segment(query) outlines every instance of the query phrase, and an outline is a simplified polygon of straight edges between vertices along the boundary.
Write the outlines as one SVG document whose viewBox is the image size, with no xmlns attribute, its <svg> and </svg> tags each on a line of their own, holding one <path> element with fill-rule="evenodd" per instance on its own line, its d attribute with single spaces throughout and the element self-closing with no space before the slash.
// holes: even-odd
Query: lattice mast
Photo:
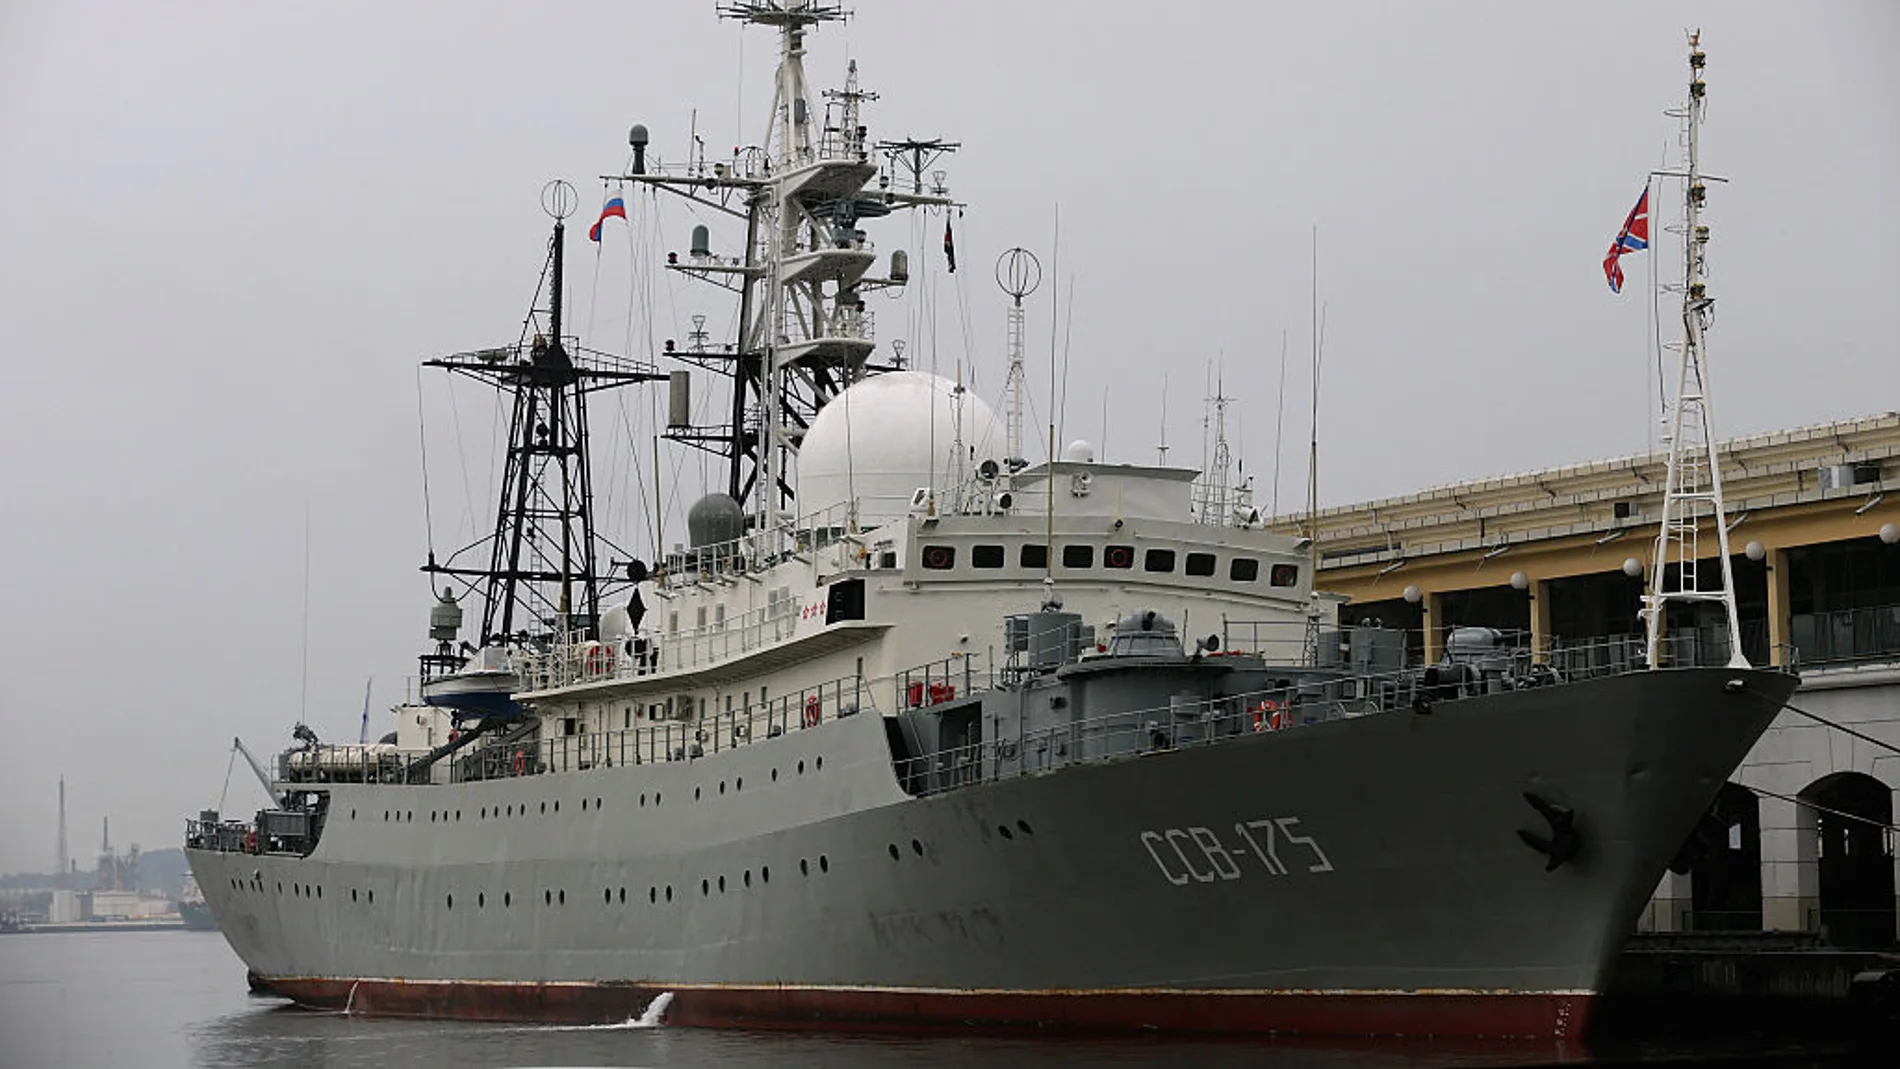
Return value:
<svg viewBox="0 0 1900 1069">
<path fill-rule="evenodd" d="M 876 367 L 868 361 L 875 347 L 872 316 L 863 299 L 869 291 L 906 285 L 910 271 L 905 253 L 895 254 L 888 275 L 870 274 L 876 254 L 859 223 L 904 208 L 952 206 L 938 173 L 928 192 L 922 185 L 923 170 L 957 145 L 937 140 L 870 143 L 861 107 L 878 96 L 860 88 L 854 61 L 842 90 L 825 92 L 822 122 L 804 69 L 806 34 L 822 24 L 845 20 L 847 11 L 831 0 L 728 0 L 717 7 L 721 17 L 777 31 L 779 56 L 764 144 L 735 150 L 730 163 L 690 162 L 684 170 L 645 166 L 646 128 L 635 126 L 633 173 L 607 176 L 608 180 L 663 188 L 746 223 L 745 249 L 741 257 L 718 257 L 696 240 L 689 258 L 668 255 L 669 268 L 737 293 L 740 306 L 739 337 L 722 351 L 693 350 L 674 354 L 732 377 L 732 406 L 725 426 L 671 427 L 666 436 L 724 455 L 729 461 L 728 494 L 748 505 L 755 530 L 785 522 L 795 492 L 790 467 L 815 414 L 837 394 Z M 899 165 L 912 175 L 911 191 L 892 188 Z M 889 158 L 890 168 L 881 173 L 873 152 Z"/>
<path fill-rule="evenodd" d="M 1662 520 L 1654 555 L 1649 593 L 1644 596 L 1648 667 L 1660 667 L 1667 609 L 1670 604 L 1718 603 L 1725 612 L 1731 667 L 1749 667 L 1742 648 L 1710 395 L 1705 343 L 1714 301 L 1707 291 L 1705 253 L 1710 231 L 1701 218 L 1708 188 L 1699 161 L 1699 132 L 1706 100 L 1705 54 L 1699 45 L 1699 32 L 1690 35 L 1690 78 L 1687 105 L 1682 111 L 1686 157 L 1683 239 L 1682 334 L 1677 392 L 1669 416 L 1669 451 Z M 1714 527 L 1720 588 L 1704 590 L 1700 578 L 1700 539 L 1705 518 Z"/>
<path fill-rule="evenodd" d="M 599 620 L 601 574 L 593 516 L 587 401 L 592 392 L 663 378 L 652 366 L 583 348 L 567 331 L 563 317 L 565 220 L 578 201 L 571 185 L 557 180 L 544 189 L 543 207 L 554 220 L 539 295 L 548 303 L 531 311 L 521 339 L 516 345 L 426 360 L 423 365 L 472 378 L 508 397 L 510 416 L 507 449 L 485 567 L 456 563 L 480 542 L 439 561 L 432 551 L 422 571 L 480 589 L 483 601 L 480 640 L 485 645 L 565 632 L 591 638 Z M 459 669 L 462 657 L 449 648 L 423 658 L 424 676 Z"/>
<path fill-rule="evenodd" d="M 1027 466 L 1024 435 L 1025 401 L 1025 323 L 1024 298 L 1038 289 L 1041 276 L 1040 262 L 1034 254 L 1020 247 L 1013 247 L 999 256 L 996 267 L 996 279 L 999 286 L 1011 299 L 1007 314 L 1007 347 L 1008 369 L 1005 388 L 1006 471 L 1011 475 Z"/>
</svg>

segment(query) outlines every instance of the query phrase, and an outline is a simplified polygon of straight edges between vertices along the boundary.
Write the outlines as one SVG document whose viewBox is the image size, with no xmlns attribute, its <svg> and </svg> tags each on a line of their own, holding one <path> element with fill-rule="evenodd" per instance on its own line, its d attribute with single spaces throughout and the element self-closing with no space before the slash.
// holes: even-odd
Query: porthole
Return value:
<svg viewBox="0 0 1900 1069">
<path fill-rule="evenodd" d="M 647 797 L 644 792 L 639 795 L 638 803 L 639 807 L 644 808 L 646 805 Z"/>
<path fill-rule="evenodd" d="M 797 764 L 796 769 L 798 774 L 804 774 L 805 768 L 805 763 L 803 759 L 800 759 Z"/>
<path fill-rule="evenodd" d="M 588 808 L 588 800 L 583 797 L 582 804 L 582 808 L 583 812 L 586 812 Z"/>
<path fill-rule="evenodd" d="M 434 823 L 435 819 L 435 812 L 431 810 L 430 815 L 430 822 Z"/>
<path fill-rule="evenodd" d="M 649 899 L 650 903 L 657 903 L 657 887 L 649 887 Z"/>
<path fill-rule="evenodd" d="M 735 792 L 743 790 L 743 777 L 737 777 L 735 781 Z"/>
<path fill-rule="evenodd" d="M 504 908 L 509 908 L 512 904 L 512 896 L 511 892 L 504 892 L 504 898 L 503 900 Z"/>
<path fill-rule="evenodd" d="M 594 800 L 596 812 L 602 807 L 602 799 L 598 797 Z"/>
<path fill-rule="evenodd" d="M 316 892 L 316 896 L 320 899 L 323 897 L 321 885 L 317 885 Z"/>
<path fill-rule="evenodd" d="M 661 804 L 662 796 L 660 792 L 655 792 L 654 797 L 654 803 L 655 807 L 659 807 Z"/>
<path fill-rule="evenodd" d="M 353 903 L 357 902 L 358 898 L 358 894 L 357 890 L 353 888 L 351 891 L 351 899 Z"/>
<path fill-rule="evenodd" d="M 478 901 L 477 899 L 478 909 L 485 908 L 485 892 L 478 892 Z"/>
<path fill-rule="evenodd" d="M 623 886 L 618 889 L 618 898 L 620 903 L 624 904 L 626 900 L 626 888 Z"/>
<path fill-rule="evenodd" d="M 1006 552 L 1003 545 L 985 544 L 972 547 L 970 560 L 973 567 L 985 569 L 995 569 L 1004 567 L 1006 559 Z"/>
<path fill-rule="evenodd" d="M 351 820 L 354 821 L 357 816 L 357 810 L 354 808 L 352 808 L 351 813 Z"/>
<path fill-rule="evenodd" d="M 923 846 L 919 840 L 913 839 L 910 844 L 913 851 L 916 855 L 920 857 L 924 855 L 924 850 Z"/>
<path fill-rule="evenodd" d="M 896 844 L 889 844 L 887 848 L 892 860 L 899 860 L 901 856 L 899 849 Z"/>
<path fill-rule="evenodd" d="M 544 889 L 544 905 L 552 905 L 553 897 L 551 889 Z"/>
<path fill-rule="evenodd" d="M 710 881 L 706 879 L 702 879 L 702 897 L 710 895 Z"/>
<path fill-rule="evenodd" d="M 717 880 L 717 887 L 721 894 L 725 893 L 726 889 L 726 878 L 722 875 L 720 875 Z"/>
<path fill-rule="evenodd" d="M 775 766 L 771 771 L 770 778 L 772 782 L 776 782 L 778 778 L 778 772 Z"/>
<path fill-rule="evenodd" d="M 388 823 L 390 816 L 389 811 L 384 811 L 383 816 L 383 820 Z"/>
<path fill-rule="evenodd" d="M 513 817 L 513 806 L 512 804 L 507 807 L 505 816 Z"/>
<path fill-rule="evenodd" d="M 1145 551 L 1143 558 L 1143 566 L 1145 571 L 1153 573 L 1171 573 L 1175 570 L 1176 554 L 1173 549 L 1151 548 Z"/>
<path fill-rule="evenodd" d="M 1211 577 L 1215 574 L 1216 566 L 1216 558 L 1214 554 L 1202 552 L 1188 552 L 1185 558 L 1184 570 L 1186 575 L 1194 577 Z"/>
<path fill-rule="evenodd" d="M 546 814 L 547 810 L 547 802 L 544 800 L 539 803 L 539 810 L 541 814 Z"/>
<path fill-rule="evenodd" d="M 701 799 L 702 795 L 701 787 L 696 786 L 694 790 L 694 797 L 696 801 Z"/>
<path fill-rule="evenodd" d="M 366 898 L 369 903 L 373 904 L 374 900 L 374 891 L 373 888 L 366 891 Z"/>
<path fill-rule="evenodd" d="M 564 905 L 565 903 L 565 892 L 563 888 L 557 892 L 557 899 L 558 903 Z"/>
<path fill-rule="evenodd" d="M 560 810 L 560 802 L 557 798 L 553 803 L 553 811 L 558 814 Z"/>
<path fill-rule="evenodd" d="M 1093 567 L 1094 555 L 1094 547 L 1090 545 L 1071 544 L 1063 546 L 1062 557 L 1062 567 L 1069 569 L 1085 569 Z"/>
<path fill-rule="evenodd" d="M 751 885 L 751 879 L 750 870 L 748 869 L 742 873 L 742 882 L 744 886 L 749 888 Z"/>
<path fill-rule="evenodd" d="M 674 899 L 673 890 L 670 885 L 666 885 L 665 890 L 665 901 L 670 902 Z"/>
<path fill-rule="evenodd" d="M 769 884 L 770 874 L 769 866 L 762 866 L 761 871 L 761 881 Z"/>
<path fill-rule="evenodd" d="M 483 820 L 487 819 L 487 808 L 484 807 L 479 811 L 478 818 Z"/>
<path fill-rule="evenodd" d="M 1010 828 L 1006 825 L 999 825 L 997 829 L 1000 836 L 1005 839 L 1013 839 L 1013 834 Z"/>
<path fill-rule="evenodd" d="M 452 893 L 446 896 L 446 902 L 447 908 L 452 910 L 453 906 L 453 896 Z"/>
<path fill-rule="evenodd" d="M 825 855 L 821 855 L 819 859 L 819 866 L 821 873 L 828 873 L 828 859 Z"/>
<path fill-rule="evenodd" d="M 799 864 L 801 875 L 808 875 L 809 871 L 808 860 L 801 858 Z"/>
<path fill-rule="evenodd" d="M 1018 819 L 1017 826 L 1025 835 L 1033 835 L 1033 829 L 1026 821 Z"/>
<path fill-rule="evenodd" d="M 815 758 L 814 769 L 816 771 L 821 771 L 823 767 L 823 758 L 822 755 Z"/>
<path fill-rule="evenodd" d="M 724 795 L 726 792 L 726 785 L 724 779 L 719 782 L 718 788 L 719 794 Z"/>
<path fill-rule="evenodd" d="M 612 888 L 606 888 L 603 892 L 603 904 L 612 904 Z"/>
</svg>

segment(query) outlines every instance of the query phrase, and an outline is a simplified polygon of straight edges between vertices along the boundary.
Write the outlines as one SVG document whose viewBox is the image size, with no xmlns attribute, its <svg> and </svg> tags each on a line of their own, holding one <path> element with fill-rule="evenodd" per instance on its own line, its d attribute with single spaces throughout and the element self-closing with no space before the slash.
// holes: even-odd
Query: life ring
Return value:
<svg viewBox="0 0 1900 1069">
<path fill-rule="evenodd" d="M 1133 559 L 1133 550 L 1131 546 L 1108 546 L 1104 552 L 1103 562 L 1105 567 L 1117 569 L 1128 569 L 1132 567 Z"/>
<path fill-rule="evenodd" d="M 254 830 L 247 833 L 244 842 L 244 852 L 253 854 L 257 853 L 257 837 Z"/>
<path fill-rule="evenodd" d="M 522 776 L 525 772 L 525 753 L 518 747 L 513 753 L 511 764 L 512 774 L 515 776 Z"/>
<path fill-rule="evenodd" d="M 1265 699 L 1258 703 L 1252 711 L 1252 731 L 1259 732 L 1280 729 L 1285 726 L 1283 719 L 1283 711 L 1280 704 L 1271 699 Z"/>
<path fill-rule="evenodd" d="M 820 699 L 815 695 L 809 697 L 804 705 L 802 722 L 804 727 L 815 727 L 820 723 L 821 715 L 821 706 Z"/>
<path fill-rule="evenodd" d="M 599 644 L 588 647 L 584 660 L 587 675 L 600 675 L 610 673 L 614 666 L 614 652 L 612 647 Z"/>
</svg>

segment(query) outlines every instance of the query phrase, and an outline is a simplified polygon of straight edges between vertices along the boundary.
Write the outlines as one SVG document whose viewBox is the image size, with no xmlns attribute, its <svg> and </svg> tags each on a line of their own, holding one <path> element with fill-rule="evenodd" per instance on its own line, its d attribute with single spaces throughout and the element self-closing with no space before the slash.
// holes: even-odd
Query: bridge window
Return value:
<svg viewBox="0 0 1900 1069">
<path fill-rule="evenodd" d="M 1064 568 L 1073 569 L 1083 569 L 1092 568 L 1094 561 L 1094 546 L 1082 544 L 1064 545 L 1062 556 L 1062 564 Z"/>
<path fill-rule="evenodd" d="M 1040 544 L 1025 544 L 1020 547 L 1019 566 L 1025 569 L 1043 569 L 1047 567 L 1048 561 L 1048 546 Z"/>
<path fill-rule="evenodd" d="M 1215 555 L 1210 553 L 1191 552 L 1186 555 L 1184 572 L 1189 576 L 1204 577 L 1210 577 L 1215 574 L 1216 562 Z"/>
<path fill-rule="evenodd" d="M 1270 577 L 1270 584 L 1275 587 L 1291 587 L 1298 583 L 1299 566 L 1291 564 L 1274 564 L 1271 570 Z"/>
<path fill-rule="evenodd" d="M 1171 549 L 1148 549 L 1144 555 L 1144 570 L 1148 572 L 1165 573 L 1170 573 L 1174 570 L 1176 561 L 1176 552 Z"/>
<path fill-rule="evenodd" d="M 924 547 L 922 554 L 922 567 L 928 570 L 948 570 L 954 567 L 956 554 L 954 547 L 943 545 L 932 545 Z"/>
<path fill-rule="evenodd" d="M 1237 582 L 1256 582 L 1259 575 L 1259 560 L 1251 558 L 1238 557 L 1231 560 L 1230 565 L 1230 580 Z"/>
<path fill-rule="evenodd" d="M 1134 559 L 1134 551 L 1132 546 L 1122 545 L 1112 545 L 1105 548 L 1103 556 L 1104 567 L 1124 570 L 1132 568 Z"/>
<path fill-rule="evenodd" d="M 971 560 L 972 567 L 988 569 L 1002 568 L 1006 562 L 1006 555 L 1004 547 L 1000 545 L 977 545 L 972 547 Z"/>
</svg>

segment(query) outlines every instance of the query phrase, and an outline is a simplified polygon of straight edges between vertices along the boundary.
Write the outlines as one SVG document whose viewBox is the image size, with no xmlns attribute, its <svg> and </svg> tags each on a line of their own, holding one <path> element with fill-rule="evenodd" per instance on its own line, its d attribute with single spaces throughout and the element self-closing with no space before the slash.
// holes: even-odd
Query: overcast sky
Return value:
<svg viewBox="0 0 1900 1069">
<path fill-rule="evenodd" d="M 582 236 L 635 121 L 649 125 L 660 158 L 682 159 L 695 118 L 713 156 L 761 138 L 775 42 L 714 18 L 713 4 L 110 4 L 17 0 L 0 6 L 0 503 L 0 719 L 12 752 L 0 787 L 0 871 L 52 866 L 56 777 L 67 775 L 75 855 L 89 859 L 106 813 L 121 844 L 174 845 L 187 815 L 218 802 L 233 734 L 265 751 L 282 745 L 301 705 L 325 736 L 352 738 L 370 676 L 379 734 L 422 645 L 427 610 L 416 362 L 514 338 L 547 240 L 537 192 L 551 176 L 575 180 L 584 206 L 572 239 L 574 320 L 596 347 L 645 355 L 650 340 L 684 336 L 697 309 L 721 341 L 731 312 L 670 278 L 635 299 L 628 263 L 682 246 L 693 219 L 640 198 L 598 256 Z M 840 84 L 847 56 L 859 58 L 873 137 L 950 136 L 960 272 L 943 276 L 938 220 L 872 226 L 882 250 L 913 244 L 920 277 L 910 299 L 877 303 L 881 338 L 908 335 L 920 363 L 965 361 L 990 399 L 1002 385 L 1003 305 L 990 266 L 1004 247 L 1031 246 L 1050 270 L 1029 311 L 1033 384 L 1044 413 L 1052 319 L 1070 323 L 1064 438 L 1096 438 L 1110 461 L 1152 460 L 1164 420 L 1177 462 L 1199 457 L 1205 376 L 1217 360 L 1236 405 L 1238 450 L 1269 496 L 1281 331 L 1290 337 L 1282 506 L 1304 499 L 1311 228 L 1319 226 L 1319 289 L 1327 310 L 1319 498 L 1330 505 L 1647 448 L 1654 400 L 1649 253 L 1625 262 L 1632 282 L 1620 298 L 1605 287 L 1599 261 L 1651 169 L 1676 165 L 1686 28 L 1701 25 L 1709 55 L 1705 166 L 1734 180 L 1711 191 L 1712 362 L 1719 433 L 1731 436 L 1900 408 L 1900 367 L 1891 322 L 1900 266 L 1900 4 L 1866 3 L 1414 4 L 861 2 L 851 23 L 815 34 L 807 67 L 815 87 Z M 485 511 L 493 403 L 423 380 L 436 542 L 451 542 Z M 625 459 L 600 464 L 609 525 L 645 526 Z M 606 416 L 608 449 L 645 436 L 643 397 Z M 311 578 L 307 699 L 300 684 L 306 508 Z M 690 500 L 701 466 L 667 456 L 664 481 Z M 263 795 L 240 771 L 227 808 L 248 812 Z M 1658 227 L 1677 216 L 1680 189 L 1665 184 L 1654 199 Z M 913 303 L 934 294 L 934 330 Z"/>
</svg>

